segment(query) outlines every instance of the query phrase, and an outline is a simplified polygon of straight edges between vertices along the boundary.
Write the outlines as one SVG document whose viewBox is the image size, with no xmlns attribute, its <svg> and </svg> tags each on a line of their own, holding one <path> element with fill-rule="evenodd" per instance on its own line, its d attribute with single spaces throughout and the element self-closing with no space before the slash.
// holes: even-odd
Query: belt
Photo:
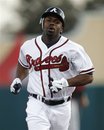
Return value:
<svg viewBox="0 0 104 130">
<path fill-rule="evenodd" d="M 39 95 L 30 93 L 29 95 L 42 102 L 48 105 L 52 105 L 51 106 L 62 104 L 69 101 L 71 99 L 70 95 L 67 99 L 62 98 L 64 99 L 57 100 L 47 99 L 46 98 Z"/>
</svg>

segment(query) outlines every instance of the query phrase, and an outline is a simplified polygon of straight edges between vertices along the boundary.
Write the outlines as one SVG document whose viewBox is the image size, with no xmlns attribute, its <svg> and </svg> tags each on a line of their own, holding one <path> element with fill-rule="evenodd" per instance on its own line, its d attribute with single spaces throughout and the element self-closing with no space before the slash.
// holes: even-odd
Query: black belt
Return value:
<svg viewBox="0 0 104 130">
<path fill-rule="evenodd" d="M 65 102 L 67 102 L 72 98 L 70 96 L 66 99 L 54 100 L 50 99 L 46 99 L 46 98 L 36 94 L 32 94 L 30 93 L 29 95 L 35 98 L 40 101 L 41 101 L 46 104 L 49 105 L 57 105 L 61 104 Z"/>
</svg>

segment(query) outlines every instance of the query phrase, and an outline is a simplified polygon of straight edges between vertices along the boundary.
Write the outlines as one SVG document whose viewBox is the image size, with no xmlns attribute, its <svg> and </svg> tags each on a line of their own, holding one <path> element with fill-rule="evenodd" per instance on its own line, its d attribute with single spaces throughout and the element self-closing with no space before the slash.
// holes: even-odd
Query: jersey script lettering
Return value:
<svg viewBox="0 0 104 130">
<path fill-rule="evenodd" d="M 69 62 L 67 60 L 66 56 L 63 56 L 63 54 L 61 54 L 58 56 L 48 56 L 44 59 L 42 61 L 40 57 L 38 57 L 38 58 L 34 60 L 31 56 L 27 54 L 26 57 L 26 59 L 29 65 L 29 69 L 33 66 L 34 66 L 34 70 L 37 71 L 39 71 L 45 69 L 50 69 L 59 68 L 60 71 L 65 71 L 69 69 Z"/>
</svg>

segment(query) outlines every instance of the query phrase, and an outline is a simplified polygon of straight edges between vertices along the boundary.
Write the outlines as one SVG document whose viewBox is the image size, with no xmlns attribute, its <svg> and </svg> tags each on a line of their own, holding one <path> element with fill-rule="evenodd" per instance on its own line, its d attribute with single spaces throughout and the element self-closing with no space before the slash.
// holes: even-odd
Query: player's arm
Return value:
<svg viewBox="0 0 104 130">
<path fill-rule="evenodd" d="M 69 85 L 69 87 L 76 86 L 80 86 L 88 84 L 92 82 L 93 80 L 93 73 L 91 72 L 86 74 L 81 74 L 67 80 Z"/>
<path fill-rule="evenodd" d="M 25 78 L 26 78 L 26 77 L 28 74 L 28 69 L 23 67 L 18 61 L 16 73 L 16 78 L 18 78 L 22 80 Z"/>
<path fill-rule="evenodd" d="M 69 79 L 62 78 L 61 80 L 54 80 L 52 81 L 50 89 L 52 90 L 52 92 L 56 93 L 62 89 L 66 87 L 72 87 L 86 85 L 92 82 L 93 80 L 93 76 L 92 72 L 85 74 L 81 74 Z"/>
<path fill-rule="evenodd" d="M 24 77 L 25 79 L 28 74 L 28 69 L 23 67 L 20 63 L 18 63 L 16 73 L 16 78 L 15 78 L 10 86 L 10 92 L 12 92 L 14 94 L 18 94 L 20 91 L 22 87 L 22 79 L 23 81 Z"/>
</svg>

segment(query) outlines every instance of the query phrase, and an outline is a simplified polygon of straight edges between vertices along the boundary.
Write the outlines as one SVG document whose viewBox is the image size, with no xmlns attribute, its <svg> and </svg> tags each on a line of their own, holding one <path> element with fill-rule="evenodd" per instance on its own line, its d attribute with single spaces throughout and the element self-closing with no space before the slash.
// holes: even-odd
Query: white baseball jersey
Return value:
<svg viewBox="0 0 104 130">
<path fill-rule="evenodd" d="M 38 94 L 44 96 L 48 97 L 46 98 L 51 98 L 51 93 L 49 87 L 49 76 L 56 80 L 58 80 L 62 78 L 63 76 L 65 79 L 69 79 L 77 75 L 82 74 L 88 73 L 94 71 L 94 68 L 92 63 L 89 57 L 85 51 L 82 46 L 70 40 L 63 36 L 60 37 L 59 41 L 55 44 L 48 48 L 45 44 L 41 39 L 42 36 L 38 36 L 38 37 L 32 39 L 25 42 L 21 47 L 19 57 L 19 63 L 24 67 L 29 69 L 29 78 L 27 87 L 27 91 L 30 93 L 33 93 Z M 53 93 L 53 98 L 59 98 L 71 96 L 75 88 L 76 87 L 66 87 L 63 89 L 54 95 Z"/>
</svg>

